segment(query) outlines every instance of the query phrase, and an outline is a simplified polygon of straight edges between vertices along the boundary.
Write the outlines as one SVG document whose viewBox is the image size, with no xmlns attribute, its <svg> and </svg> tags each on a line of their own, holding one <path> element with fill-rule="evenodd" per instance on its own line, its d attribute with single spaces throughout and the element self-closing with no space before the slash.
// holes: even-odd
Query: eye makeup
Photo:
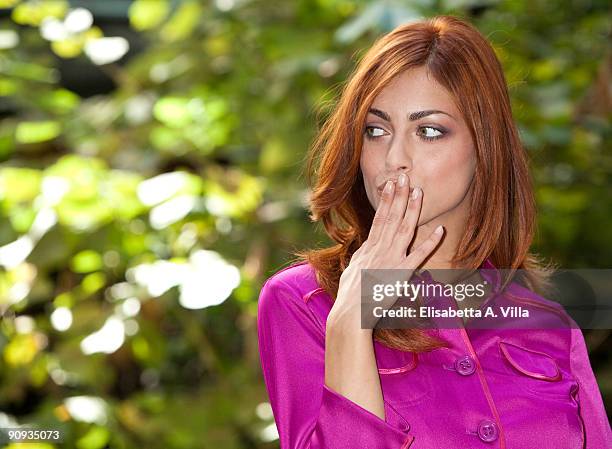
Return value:
<svg viewBox="0 0 612 449">
<path fill-rule="evenodd" d="M 425 141 L 433 141 L 445 136 L 447 133 L 446 129 L 436 126 L 420 125 L 417 130 L 417 134 L 419 138 Z M 380 137 L 384 135 L 384 131 L 382 127 L 371 125 L 367 125 L 364 129 L 364 133 L 365 137 L 369 140 L 375 140 Z M 440 134 L 434 135 L 427 135 L 421 134 L 421 130 L 433 130 Z M 375 130 L 379 130 L 381 131 L 376 131 L 379 135 L 373 135 L 369 132 Z M 425 131 L 426 134 L 432 131 Z M 383 134 L 379 134 L 382 130 Z"/>
</svg>

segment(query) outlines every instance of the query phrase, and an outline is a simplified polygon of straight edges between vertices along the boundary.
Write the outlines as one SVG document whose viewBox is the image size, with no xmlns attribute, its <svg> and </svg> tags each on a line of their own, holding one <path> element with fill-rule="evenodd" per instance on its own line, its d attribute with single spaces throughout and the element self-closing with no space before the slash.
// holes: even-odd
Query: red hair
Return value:
<svg viewBox="0 0 612 449">
<path fill-rule="evenodd" d="M 401 25 L 378 39 L 363 57 L 345 85 L 332 113 L 324 123 L 310 149 L 306 169 L 312 192 L 310 199 L 310 219 L 322 222 L 327 233 L 337 244 L 331 247 L 294 253 L 299 259 L 307 261 L 315 268 L 319 284 L 335 299 L 340 276 L 348 264 L 352 255 L 367 238 L 375 211 L 366 196 L 360 165 L 360 155 L 367 111 L 378 94 L 395 77 L 406 70 L 424 66 L 432 77 L 450 92 L 471 133 L 475 148 L 477 160 L 470 207 L 471 211 L 464 233 L 452 262 L 453 267 L 477 269 L 489 257 L 497 268 L 528 269 L 540 268 L 538 258 L 529 252 L 535 229 L 536 208 L 526 155 L 513 120 L 507 86 L 502 67 L 491 45 L 474 26 L 456 17 L 446 15 Z M 444 342 L 418 329 L 375 329 L 374 337 L 388 346 L 403 350 L 419 352 L 445 346 Z M 527 285 L 536 287 L 546 281 L 531 275 Z"/>
</svg>

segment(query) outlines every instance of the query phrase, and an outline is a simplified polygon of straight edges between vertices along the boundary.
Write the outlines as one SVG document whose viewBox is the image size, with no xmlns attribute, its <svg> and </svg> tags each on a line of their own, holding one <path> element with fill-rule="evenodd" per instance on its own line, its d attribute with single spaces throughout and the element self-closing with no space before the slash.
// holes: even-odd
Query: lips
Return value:
<svg viewBox="0 0 612 449">
<path fill-rule="evenodd" d="M 383 192 L 385 186 L 387 182 L 388 181 L 384 181 L 383 183 L 378 186 L 377 191 L 379 196 L 381 196 Z M 391 181 L 396 184 L 397 184 L 397 180 L 396 179 L 392 179 L 389 181 Z M 413 187 L 410 187 L 409 190 L 409 194 L 411 194 L 413 190 Z"/>
</svg>

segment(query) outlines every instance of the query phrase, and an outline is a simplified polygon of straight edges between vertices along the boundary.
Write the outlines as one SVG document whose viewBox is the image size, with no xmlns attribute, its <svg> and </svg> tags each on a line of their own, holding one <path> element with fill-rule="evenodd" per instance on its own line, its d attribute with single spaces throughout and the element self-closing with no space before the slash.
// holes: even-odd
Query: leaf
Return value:
<svg viewBox="0 0 612 449">
<path fill-rule="evenodd" d="M 169 10 L 169 6 L 167 0 L 135 0 L 130 6 L 128 13 L 131 26 L 138 31 L 148 30 L 156 27 L 167 17 Z"/>
<path fill-rule="evenodd" d="M 29 364 L 34 358 L 38 352 L 39 348 L 34 334 L 21 334 L 13 338 L 7 345 L 4 350 L 4 359 L 9 365 L 16 366 Z"/>
<path fill-rule="evenodd" d="M 110 433 L 108 429 L 104 427 L 98 426 L 93 426 L 86 434 L 77 441 L 76 445 L 78 449 L 100 449 L 104 448 L 109 441 L 110 437 Z"/>
<path fill-rule="evenodd" d="M 54 139 L 61 133 L 61 124 L 57 121 L 41 121 L 37 122 L 31 121 L 33 122 L 22 122 L 18 124 L 15 133 L 16 141 L 23 144 L 28 144 L 42 142 Z"/>
<path fill-rule="evenodd" d="M 343 25 L 336 31 L 334 38 L 337 42 L 345 44 L 351 43 L 368 30 L 374 27 L 379 21 L 383 15 L 385 6 L 382 2 L 376 0 L 376 2 L 369 4 L 360 14 Z"/>
<path fill-rule="evenodd" d="M 174 97 L 164 97 L 157 101 L 154 107 L 153 111 L 155 118 L 169 126 L 179 128 L 187 125 L 192 121 L 192 117 L 188 107 L 190 100 L 186 98 Z"/>
<path fill-rule="evenodd" d="M 188 1 L 181 4 L 179 8 L 169 21 L 164 26 L 161 30 L 160 36 L 164 41 L 173 42 L 188 38 L 201 19 L 202 11 L 201 5 L 196 1 Z"/>
<path fill-rule="evenodd" d="M 64 0 L 47 0 L 45 1 L 31 1 L 23 2 L 15 7 L 12 12 L 12 19 L 17 23 L 22 25 L 39 26 L 44 19 L 50 17 L 63 18 L 68 8 L 68 2 Z"/>
<path fill-rule="evenodd" d="M 42 173 L 38 170 L 30 168 L 7 167 L 0 169 L 0 200 L 8 202 L 10 207 L 14 204 L 33 201 L 40 192 Z"/>
<path fill-rule="evenodd" d="M 39 100 L 42 107 L 53 113 L 65 114 L 70 112 L 78 106 L 80 102 L 80 97 L 76 94 L 66 89 L 60 88 L 47 93 L 43 94 Z"/>
<path fill-rule="evenodd" d="M 103 263 L 101 255 L 97 252 L 93 250 L 85 250 L 78 253 L 73 257 L 72 261 L 71 268 L 74 272 L 81 273 L 89 273 L 100 269 L 103 267 Z"/>
</svg>

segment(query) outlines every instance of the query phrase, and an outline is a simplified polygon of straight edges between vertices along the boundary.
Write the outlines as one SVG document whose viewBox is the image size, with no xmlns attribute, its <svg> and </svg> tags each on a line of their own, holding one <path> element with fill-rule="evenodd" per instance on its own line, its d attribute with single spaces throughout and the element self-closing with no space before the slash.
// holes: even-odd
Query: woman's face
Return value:
<svg viewBox="0 0 612 449">
<path fill-rule="evenodd" d="M 360 162 L 368 198 L 375 210 L 379 206 L 381 190 L 388 179 L 396 181 L 402 170 L 408 175 L 411 189 L 416 186 L 422 188 L 423 200 L 418 226 L 434 229 L 439 223 L 446 227 L 447 233 L 466 223 L 476 160 L 474 145 L 468 129 L 447 90 L 427 75 L 425 67 L 407 70 L 396 77 L 374 100 L 367 116 Z"/>
</svg>

